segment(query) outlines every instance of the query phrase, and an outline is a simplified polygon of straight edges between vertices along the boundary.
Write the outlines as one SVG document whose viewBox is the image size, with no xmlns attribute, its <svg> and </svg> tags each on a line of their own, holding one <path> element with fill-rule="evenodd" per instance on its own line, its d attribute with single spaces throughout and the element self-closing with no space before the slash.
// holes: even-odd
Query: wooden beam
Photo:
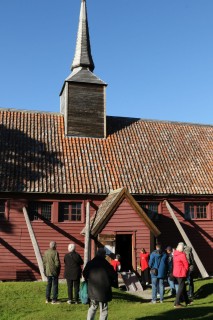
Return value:
<svg viewBox="0 0 213 320">
<path fill-rule="evenodd" d="M 175 214 L 168 201 L 166 200 L 163 202 L 165 203 L 168 210 L 171 216 L 177 227 L 183 238 L 185 243 L 193 249 L 193 253 L 194 259 L 199 270 L 201 274 L 202 278 L 208 278 L 209 276 L 197 253 L 191 242 L 185 232 Z"/>
<path fill-rule="evenodd" d="M 23 207 L 23 211 L 25 219 L 29 233 L 33 247 L 37 261 L 41 276 L 43 281 L 47 281 L 47 279 L 45 275 L 44 274 L 44 269 L 43 262 L 39 247 L 33 230 L 29 217 L 27 211 L 25 207 Z"/>
<path fill-rule="evenodd" d="M 85 234 L 85 240 L 84 257 L 84 267 L 86 264 L 90 259 L 90 202 L 88 201 L 86 205 L 86 217 Z"/>
</svg>

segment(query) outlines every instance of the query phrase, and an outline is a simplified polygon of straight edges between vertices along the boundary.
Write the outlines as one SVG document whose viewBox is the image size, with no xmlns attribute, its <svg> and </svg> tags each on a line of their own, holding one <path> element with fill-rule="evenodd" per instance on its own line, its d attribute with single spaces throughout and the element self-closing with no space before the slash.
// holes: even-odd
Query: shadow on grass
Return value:
<svg viewBox="0 0 213 320">
<path fill-rule="evenodd" d="M 134 319 L 136 320 L 183 320 L 187 319 L 196 320 L 212 320 L 213 318 L 213 307 L 187 307 L 189 308 L 176 309 L 170 310 L 172 311 L 167 311 L 157 315 L 153 316 L 147 316 Z"/>
<path fill-rule="evenodd" d="M 206 284 L 200 287 L 195 294 L 195 296 L 196 300 L 205 298 L 210 295 L 212 295 L 213 291 L 213 283 L 208 283 L 210 284 Z"/>
<path fill-rule="evenodd" d="M 147 301 L 140 297 L 130 294 L 121 292 L 116 290 L 117 291 L 113 291 L 113 300 L 122 300 L 128 302 L 147 302 Z"/>
</svg>

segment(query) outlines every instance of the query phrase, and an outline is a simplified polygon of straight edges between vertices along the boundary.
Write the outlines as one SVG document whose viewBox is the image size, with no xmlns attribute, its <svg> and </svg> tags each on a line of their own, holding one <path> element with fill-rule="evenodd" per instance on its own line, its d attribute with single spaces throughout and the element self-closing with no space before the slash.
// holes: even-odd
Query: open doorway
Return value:
<svg viewBox="0 0 213 320">
<path fill-rule="evenodd" d="M 133 270 L 132 263 L 132 234 L 120 234 L 116 235 L 116 254 L 120 254 L 121 258 L 121 271 L 126 271 Z"/>
</svg>

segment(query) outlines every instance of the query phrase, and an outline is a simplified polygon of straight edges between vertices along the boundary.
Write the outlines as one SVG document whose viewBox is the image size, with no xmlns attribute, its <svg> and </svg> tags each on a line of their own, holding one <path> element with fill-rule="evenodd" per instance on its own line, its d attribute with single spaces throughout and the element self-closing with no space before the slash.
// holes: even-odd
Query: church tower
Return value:
<svg viewBox="0 0 213 320">
<path fill-rule="evenodd" d="M 81 0 L 81 4 L 79 22 L 76 45 L 75 53 L 71 69 L 71 74 L 66 78 L 60 94 L 60 110 L 63 115 L 64 113 L 65 129 L 65 134 L 69 136 L 102 138 L 106 137 L 106 102 L 105 93 L 107 85 L 93 73 L 94 67 L 91 51 L 87 13 L 86 0 Z"/>
</svg>

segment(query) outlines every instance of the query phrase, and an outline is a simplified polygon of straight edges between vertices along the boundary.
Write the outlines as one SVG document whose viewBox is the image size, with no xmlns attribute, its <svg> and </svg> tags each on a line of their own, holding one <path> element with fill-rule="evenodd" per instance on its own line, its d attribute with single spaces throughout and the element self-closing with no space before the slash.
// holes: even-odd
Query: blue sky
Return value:
<svg viewBox="0 0 213 320">
<path fill-rule="evenodd" d="M 166 120 L 207 124 L 213 125 L 213 0 L 87 0 L 88 15 L 92 52 L 95 65 L 94 73 L 107 83 L 107 115 L 136 117 L 147 119 Z M 80 6 L 80 0 L 0 0 L 0 108 L 26 109 L 59 112 L 59 95 L 64 79 L 70 74 L 70 68 L 74 55 Z"/>
</svg>

